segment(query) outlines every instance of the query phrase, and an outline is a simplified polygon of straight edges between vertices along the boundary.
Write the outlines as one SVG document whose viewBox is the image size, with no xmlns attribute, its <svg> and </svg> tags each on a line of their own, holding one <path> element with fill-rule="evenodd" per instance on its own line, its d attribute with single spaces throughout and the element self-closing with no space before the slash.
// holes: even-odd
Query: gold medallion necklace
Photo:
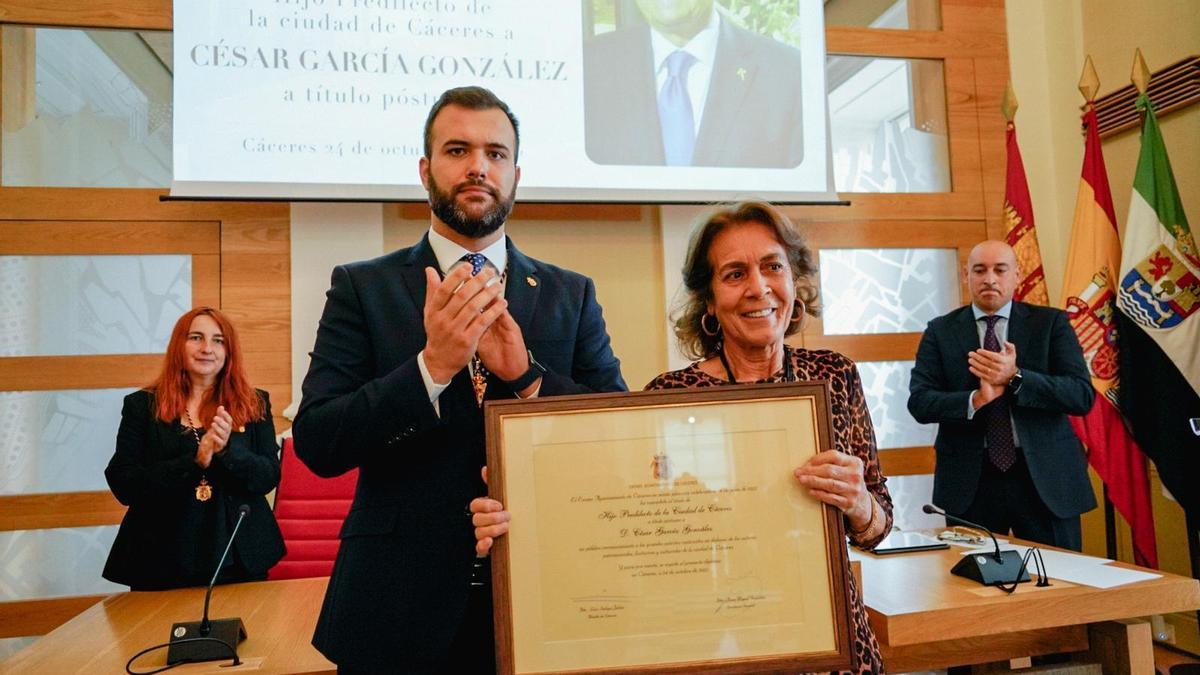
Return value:
<svg viewBox="0 0 1200 675">
<path fill-rule="evenodd" d="M 199 483 L 195 488 L 195 500 L 202 502 L 206 502 L 210 500 L 212 496 L 212 488 L 206 479 L 206 475 L 202 473 Z M 185 407 L 184 414 L 188 428 L 191 432 L 196 442 L 197 450 L 199 449 L 201 442 L 200 434 L 194 424 L 189 412 Z"/>
</svg>

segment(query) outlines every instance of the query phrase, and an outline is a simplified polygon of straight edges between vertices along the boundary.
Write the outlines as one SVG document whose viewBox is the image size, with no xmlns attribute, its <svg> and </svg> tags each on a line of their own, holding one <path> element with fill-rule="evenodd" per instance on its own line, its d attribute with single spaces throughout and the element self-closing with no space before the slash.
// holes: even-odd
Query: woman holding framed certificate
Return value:
<svg viewBox="0 0 1200 675">
<path fill-rule="evenodd" d="M 785 216 L 768 203 L 748 202 L 720 208 L 707 217 L 693 233 L 683 274 L 688 296 L 677 314 L 675 330 L 684 352 L 698 360 L 686 368 L 659 375 L 645 387 L 649 390 L 703 388 L 734 384 L 775 384 L 827 380 L 832 449 L 812 454 L 794 472 L 795 479 L 812 497 L 841 511 L 848 537 L 859 547 L 869 549 L 878 544 L 892 526 L 892 503 L 878 461 L 874 433 L 856 366 L 850 359 L 833 351 L 790 348 L 784 338 L 800 331 L 804 313 L 816 315 L 819 311 L 813 254 Z M 852 575 L 846 574 L 845 599 L 850 609 L 851 653 L 854 673 L 883 673 L 882 657 Z M 478 555 L 487 555 L 495 538 L 508 532 L 510 514 L 498 500 L 480 497 L 471 503 Z M 662 455 L 667 467 L 661 473 L 655 457 L 654 477 L 670 479 L 669 457 Z"/>
<path fill-rule="evenodd" d="M 829 380 L 834 449 L 819 453 L 794 472 L 798 481 L 817 499 L 843 511 L 849 537 L 856 546 L 871 550 L 892 528 L 892 502 L 879 463 L 872 424 L 856 366 L 849 358 L 829 350 L 810 350 L 788 346 L 784 338 L 800 331 L 806 313 L 817 317 L 820 310 L 813 254 L 786 216 L 768 203 L 748 202 L 721 208 L 709 215 L 693 233 L 683 273 L 687 298 L 675 317 L 675 332 L 685 354 L 700 359 L 686 368 L 662 374 L 649 383 L 645 389 L 695 388 L 737 384 Z M 852 575 L 848 587 L 853 615 L 854 651 L 858 660 L 857 673 L 883 673 L 882 657 Z"/>
</svg>

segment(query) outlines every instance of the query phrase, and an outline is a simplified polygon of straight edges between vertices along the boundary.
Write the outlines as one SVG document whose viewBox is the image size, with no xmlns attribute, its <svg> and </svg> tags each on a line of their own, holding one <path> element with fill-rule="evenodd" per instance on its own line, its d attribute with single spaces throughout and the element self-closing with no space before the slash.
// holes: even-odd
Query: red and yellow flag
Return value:
<svg viewBox="0 0 1200 675">
<path fill-rule="evenodd" d="M 1063 289 L 1063 304 L 1081 344 L 1097 395 L 1092 409 L 1084 417 L 1070 417 L 1073 428 L 1088 450 L 1089 462 L 1106 486 L 1109 500 L 1131 527 L 1136 563 L 1144 566 L 1157 567 L 1156 543 L 1145 458 L 1124 424 L 1118 405 L 1119 363 L 1116 335 L 1116 280 L 1121 268 L 1121 248 L 1094 110 L 1090 105 L 1082 118 L 1086 134 L 1084 159 L 1076 204 Z"/>
<path fill-rule="evenodd" d="M 1017 140 L 1014 123 L 1008 121 L 1006 130 L 1007 166 L 1004 211 L 1007 243 L 1014 249 L 1021 274 L 1021 279 L 1014 293 L 1014 298 L 1031 304 L 1050 305 L 1035 228 L 1032 204 L 1025 172 Z"/>
</svg>

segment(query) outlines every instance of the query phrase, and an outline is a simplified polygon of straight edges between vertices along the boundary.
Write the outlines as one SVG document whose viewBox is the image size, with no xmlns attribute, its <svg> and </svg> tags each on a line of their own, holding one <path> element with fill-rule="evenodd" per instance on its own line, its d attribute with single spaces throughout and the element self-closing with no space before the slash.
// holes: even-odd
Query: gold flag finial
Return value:
<svg viewBox="0 0 1200 675">
<path fill-rule="evenodd" d="M 1146 95 L 1151 78 L 1151 74 L 1146 64 L 1139 47 L 1135 51 L 1134 62 L 1131 75 L 1131 80 L 1140 94 Z"/>
<path fill-rule="evenodd" d="M 1087 102 L 1093 102 L 1099 90 L 1100 82 L 1092 60 L 1089 54 L 1086 58 L 1083 70 L 1078 85 L 1079 90 Z"/>
<path fill-rule="evenodd" d="M 1001 110 L 1007 122 L 1012 123 L 1019 105 L 1010 80 L 1006 86 L 1006 90 L 1002 102 Z"/>
</svg>

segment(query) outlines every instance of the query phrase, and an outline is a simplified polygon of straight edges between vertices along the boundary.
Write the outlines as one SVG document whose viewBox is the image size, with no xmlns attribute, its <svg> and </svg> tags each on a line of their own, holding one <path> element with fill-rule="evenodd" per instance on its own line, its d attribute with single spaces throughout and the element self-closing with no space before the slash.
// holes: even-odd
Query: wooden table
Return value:
<svg viewBox="0 0 1200 675">
<path fill-rule="evenodd" d="M 158 592 L 128 592 L 109 596 L 0 664 L 3 673 L 124 673 L 127 660 L 142 649 L 167 641 L 174 622 L 200 620 L 205 588 L 192 588 Z M 211 599 L 210 618 L 241 617 L 249 636 L 237 648 L 244 665 L 237 668 L 226 667 L 231 660 L 181 665 L 170 673 L 335 673 L 337 669 L 310 644 L 328 579 L 314 578 L 216 586 Z M 142 656 L 134 665 L 134 671 L 146 671 L 166 664 L 166 649 Z"/>
<path fill-rule="evenodd" d="M 1050 653 L 1090 651 L 1093 658 L 1105 663 L 1105 673 L 1153 673 L 1150 624 L 1133 620 L 1137 617 L 1200 609 L 1200 580 L 1168 574 L 1149 580 L 1102 590 L 1055 579 L 1052 586 L 1039 588 L 1033 582 L 1021 584 L 1013 595 L 950 574 L 951 567 L 961 559 L 962 548 L 879 556 L 858 552 L 853 556 L 862 563 L 863 593 L 873 629 L 880 643 L 889 672 L 903 672 L 1000 661 Z M 1131 569 L 1145 569 L 1121 563 L 1109 563 Z"/>
<path fill-rule="evenodd" d="M 942 668 L 951 665 L 992 662 L 1048 653 L 1088 651 L 1106 664 L 1106 673 L 1153 673 L 1149 624 L 1127 620 L 1140 616 L 1200 609 L 1200 581 L 1167 573 L 1159 578 L 1103 590 L 1056 580 L 1046 589 L 1023 583 L 1013 595 L 948 574 L 963 549 L 946 550 L 879 556 L 855 553 L 855 558 L 861 560 L 864 598 L 889 671 L 895 673 Z M 106 598 L 1 664 L 4 673 L 121 673 L 128 658 L 142 649 L 166 640 L 173 622 L 200 619 L 204 588 L 153 593 L 131 591 Z M 336 669 L 309 644 L 328 579 L 318 578 L 219 586 L 213 593 L 210 617 L 241 616 L 249 634 L 238 650 L 246 665 L 237 669 L 221 668 L 229 660 L 181 666 L 171 673 L 333 673 Z M 135 671 L 166 664 L 164 649 L 138 660 Z"/>
</svg>

